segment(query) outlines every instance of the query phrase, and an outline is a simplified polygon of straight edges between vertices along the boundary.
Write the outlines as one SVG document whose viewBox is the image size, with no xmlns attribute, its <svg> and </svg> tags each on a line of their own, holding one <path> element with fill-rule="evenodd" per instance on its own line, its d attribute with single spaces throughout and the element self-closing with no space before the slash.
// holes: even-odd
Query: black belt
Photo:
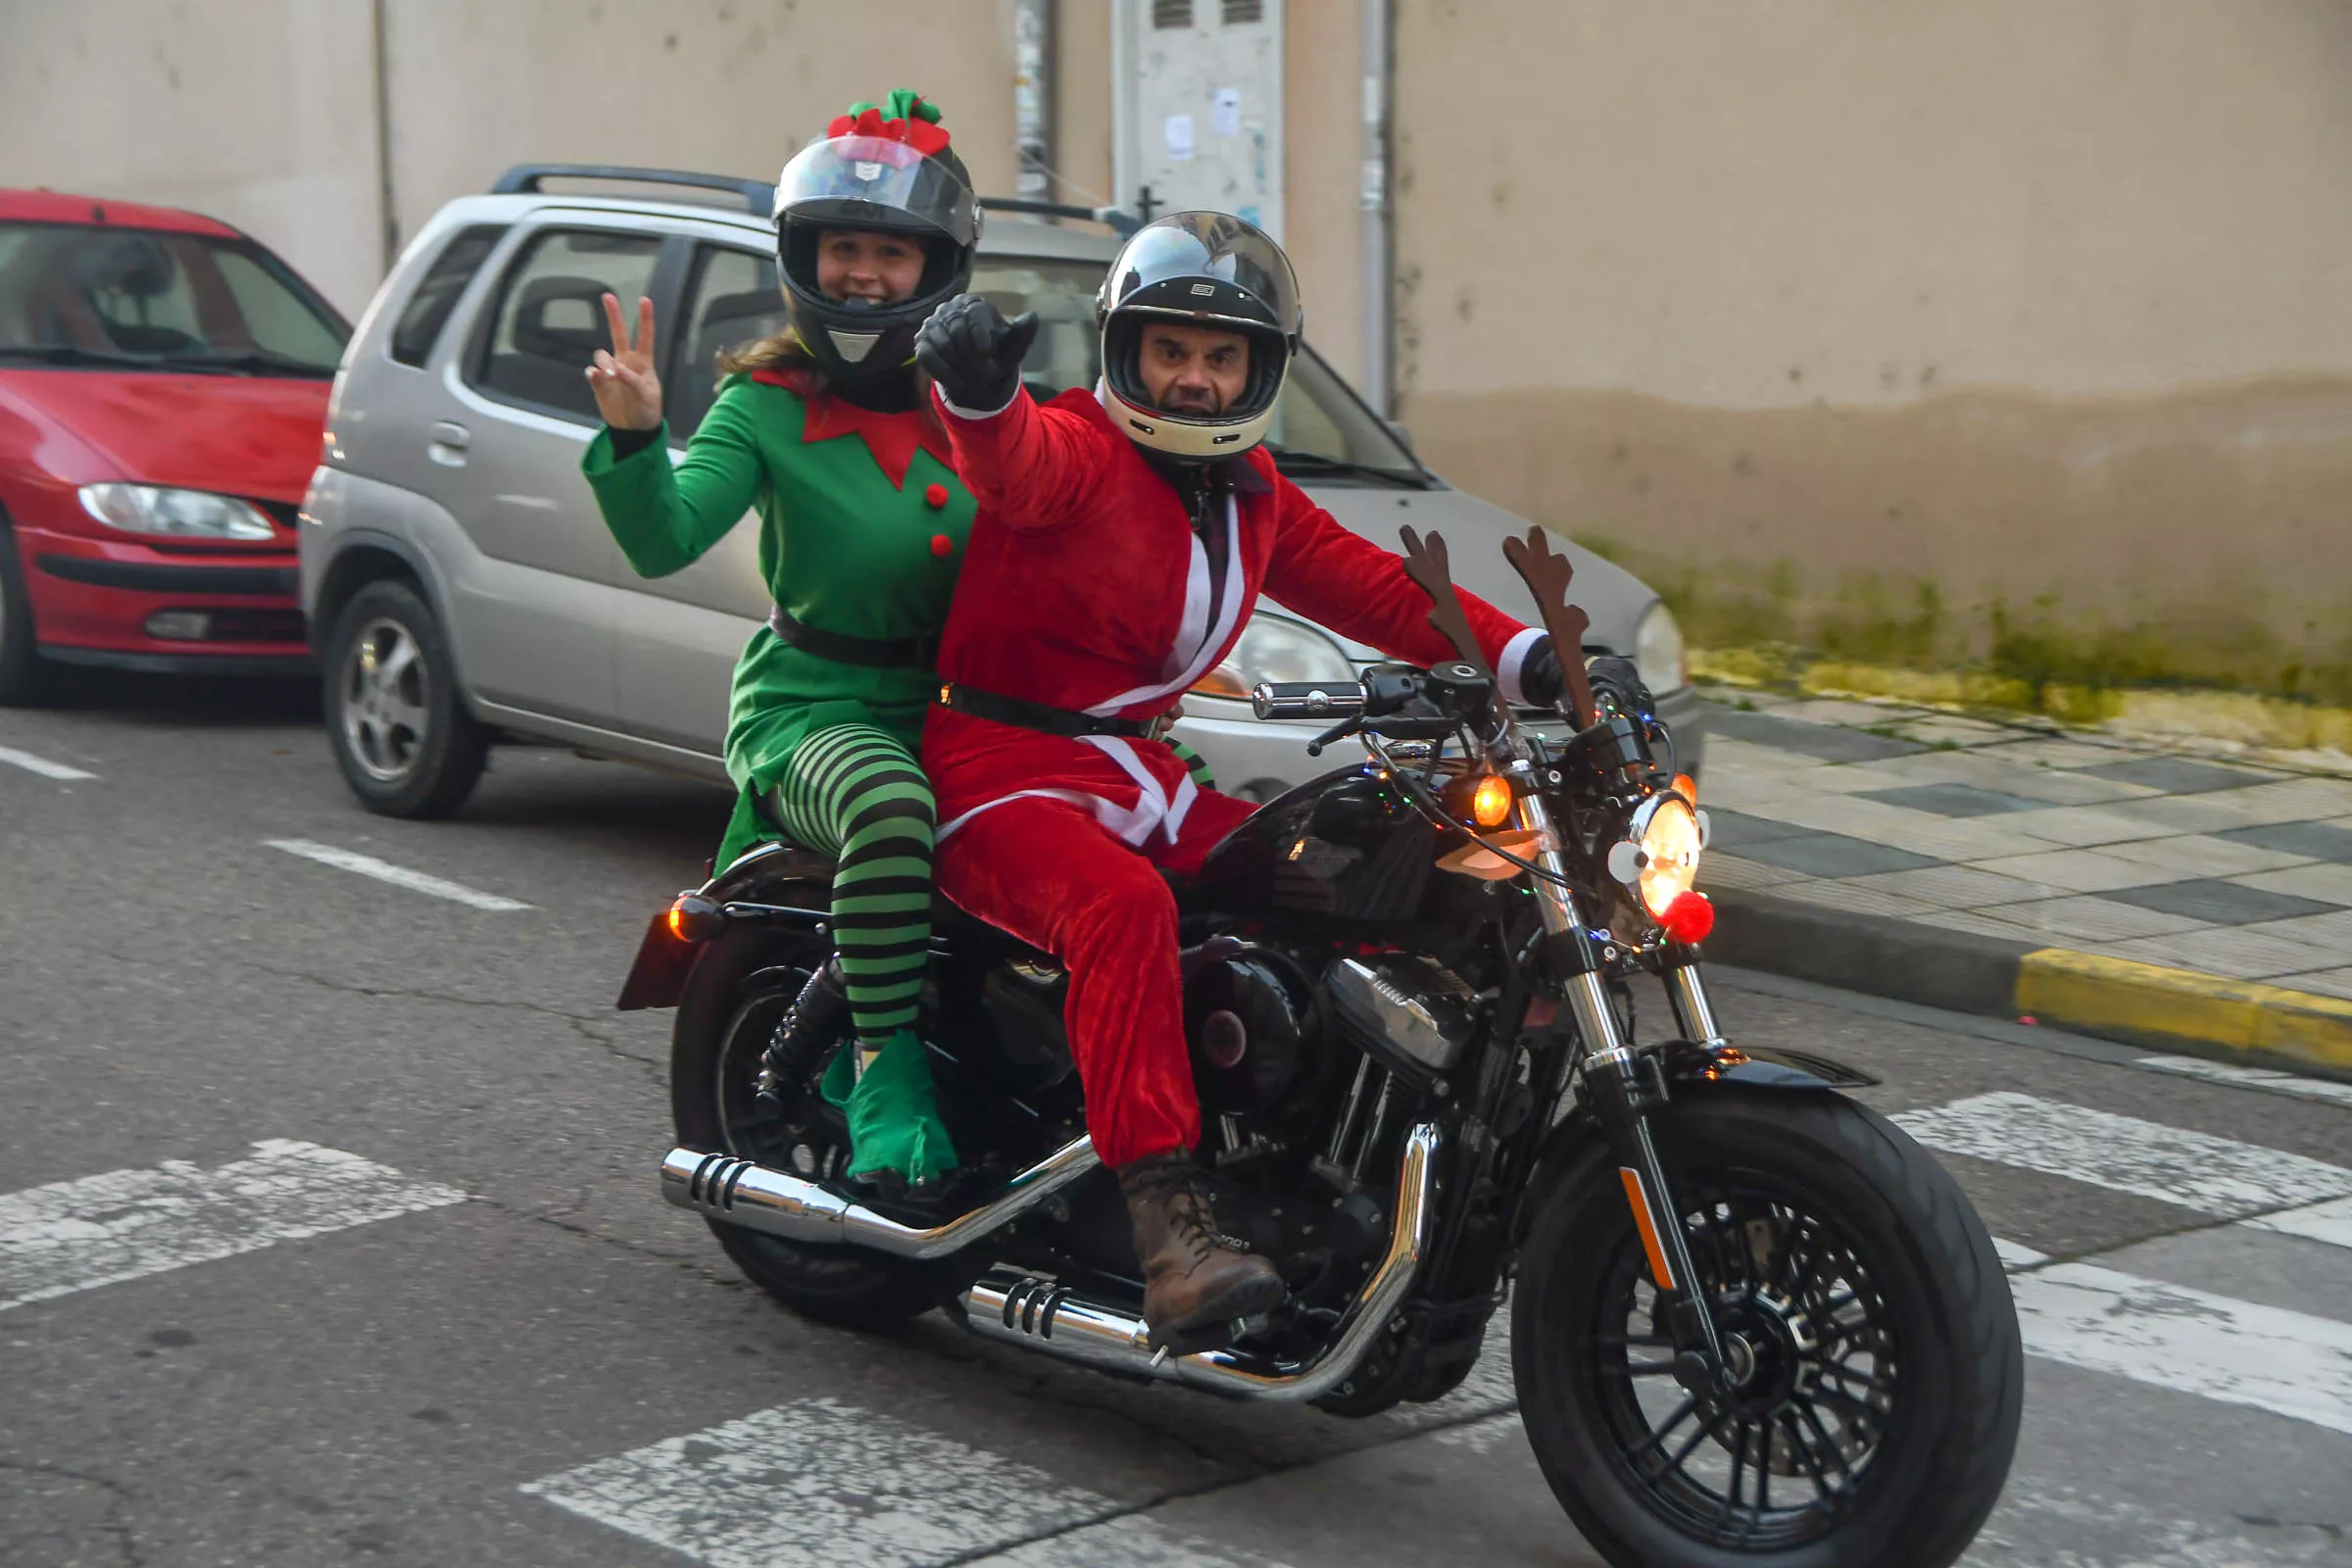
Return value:
<svg viewBox="0 0 2352 1568">
<path fill-rule="evenodd" d="M 1095 735 L 1142 738 L 1150 734 L 1151 722 L 1093 715 L 981 691 L 970 687 L 949 683 L 941 686 L 937 700 L 942 707 L 993 721 L 1067 738 Z"/>
<path fill-rule="evenodd" d="M 807 653 L 837 662 L 877 667 L 905 667 L 926 669 L 934 667 L 940 639 L 936 636 L 896 639 L 871 639 L 823 630 L 797 619 L 778 606 L 771 607 L 766 623 L 780 640 Z"/>
</svg>

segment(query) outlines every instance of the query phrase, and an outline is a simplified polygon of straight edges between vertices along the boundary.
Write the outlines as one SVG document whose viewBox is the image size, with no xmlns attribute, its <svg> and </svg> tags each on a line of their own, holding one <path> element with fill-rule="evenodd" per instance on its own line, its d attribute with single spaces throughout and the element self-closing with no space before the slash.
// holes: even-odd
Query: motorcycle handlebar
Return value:
<svg viewBox="0 0 2352 1568">
<path fill-rule="evenodd" d="M 1252 713 L 1259 719 L 1329 718 L 1362 711 L 1366 692 L 1359 682 L 1261 682 L 1251 691 Z"/>
</svg>

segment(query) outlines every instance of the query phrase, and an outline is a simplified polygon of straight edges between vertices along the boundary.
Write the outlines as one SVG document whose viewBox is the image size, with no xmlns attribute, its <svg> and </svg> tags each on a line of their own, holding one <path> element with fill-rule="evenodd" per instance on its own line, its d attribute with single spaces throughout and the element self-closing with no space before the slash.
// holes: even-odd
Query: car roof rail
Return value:
<svg viewBox="0 0 2352 1568">
<path fill-rule="evenodd" d="M 540 193 L 546 178 L 600 179 L 685 186 L 730 192 L 741 197 L 750 213 L 766 220 L 773 208 L 773 183 L 742 177 L 683 171 L 592 164 L 522 164 L 508 169 L 491 187 L 491 194 Z"/>
<path fill-rule="evenodd" d="M 1023 198 L 980 197 L 978 205 L 987 210 L 1025 216 L 1067 218 L 1102 223 L 1123 239 L 1141 227 L 1141 221 L 1135 215 L 1116 207 L 1088 208 L 1083 206 Z"/>
</svg>

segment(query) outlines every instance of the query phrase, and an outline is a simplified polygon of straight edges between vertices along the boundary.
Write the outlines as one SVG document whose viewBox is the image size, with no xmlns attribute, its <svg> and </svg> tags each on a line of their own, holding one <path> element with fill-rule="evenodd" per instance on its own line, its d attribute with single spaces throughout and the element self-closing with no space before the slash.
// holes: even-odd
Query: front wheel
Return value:
<svg viewBox="0 0 2352 1568">
<path fill-rule="evenodd" d="M 1514 1301 L 1513 1349 L 1523 1421 L 1553 1493 L 1594 1547 L 1619 1568 L 1830 1568 L 1862 1562 L 1892 1568 L 1946 1568 L 1965 1548 L 1997 1499 L 2016 1445 L 2023 1395 L 2022 1347 L 2013 1301 L 1989 1237 L 1955 1182 L 1906 1135 L 1871 1110 L 1841 1099 L 1721 1089 L 1681 1098 L 1653 1121 L 1703 1295 L 1712 1304 L 1737 1386 L 1693 1396 L 1671 1376 L 1675 1348 L 1613 1158 L 1592 1146 L 1554 1187 L 1529 1231 Z"/>
<path fill-rule="evenodd" d="M 370 810 L 391 816 L 428 818 L 448 815 L 465 802 L 485 768 L 489 736 L 468 711 L 458 690 L 456 665 L 443 625 L 417 590 L 402 580 L 385 579 L 364 586 L 337 614 L 322 654 L 326 728 L 332 750 L 352 791 Z"/>
</svg>

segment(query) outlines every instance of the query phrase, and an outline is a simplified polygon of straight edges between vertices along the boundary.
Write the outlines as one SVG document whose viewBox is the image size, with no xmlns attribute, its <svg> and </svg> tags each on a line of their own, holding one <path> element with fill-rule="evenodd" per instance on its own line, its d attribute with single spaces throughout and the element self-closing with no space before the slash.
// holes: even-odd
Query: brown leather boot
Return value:
<svg viewBox="0 0 2352 1568">
<path fill-rule="evenodd" d="M 1282 1301 L 1287 1291 L 1273 1263 L 1217 1230 L 1206 1186 L 1189 1152 L 1178 1151 L 1135 1161 L 1117 1172 L 1135 1229 L 1135 1245 L 1146 1282 L 1144 1310 L 1153 1347 L 1272 1309 Z"/>
</svg>

